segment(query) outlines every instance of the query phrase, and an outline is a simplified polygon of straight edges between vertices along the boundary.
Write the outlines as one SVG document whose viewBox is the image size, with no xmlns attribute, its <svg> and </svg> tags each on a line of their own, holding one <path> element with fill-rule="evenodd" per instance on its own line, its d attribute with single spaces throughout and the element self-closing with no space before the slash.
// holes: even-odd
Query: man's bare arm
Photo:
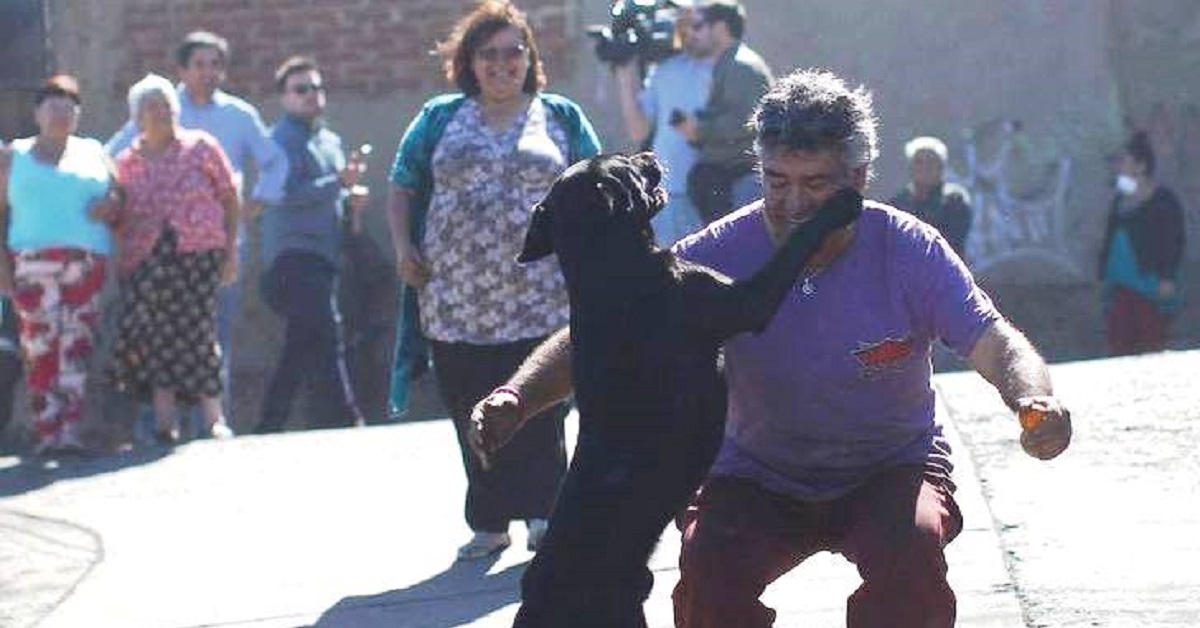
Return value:
<svg viewBox="0 0 1200 628">
<path fill-rule="evenodd" d="M 1022 427 L 1021 444 L 1029 455 L 1045 460 L 1054 458 L 1068 447 L 1072 432 L 1070 413 L 1054 394 L 1048 367 L 1045 362 L 1025 336 L 1008 322 L 1002 319 L 992 324 L 976 343 L 967 359 L 968 363 L 997 389 L 1006 405 L 1021 416 L 1033 416 L 1037 419 Z"/>
<path fill-rule="evenodd" d="M 505 445 L 525 421 L 539 412 L 564 399 L 571 393 L 570 329 L 564 328 L 538 346 L 504 385 L 476 404 L 472 414 L 472 424 L 468 434 L 468 442 L 484 467 L 488 468 L 488 456 Z"/>
</svg>

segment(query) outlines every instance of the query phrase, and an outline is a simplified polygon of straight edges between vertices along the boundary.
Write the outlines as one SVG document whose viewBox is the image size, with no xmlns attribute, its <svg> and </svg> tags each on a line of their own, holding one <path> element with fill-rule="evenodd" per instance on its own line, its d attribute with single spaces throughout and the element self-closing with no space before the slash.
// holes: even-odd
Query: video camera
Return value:
<svg viewBox="0 0 1200 628">
<path fill-rule="evenodd" d="M 610 11 L 611 25 L 597 25 L 588 27 L 586 33 L 596 40 L 595 52 L 600 61 L 615 66 L 624 65 L 637 58 L 642 68 L 667 58 L 676 52 L 675 41 L 675 28 L 676 6 L 671 0 L 614 0 Z"/>
</svg>

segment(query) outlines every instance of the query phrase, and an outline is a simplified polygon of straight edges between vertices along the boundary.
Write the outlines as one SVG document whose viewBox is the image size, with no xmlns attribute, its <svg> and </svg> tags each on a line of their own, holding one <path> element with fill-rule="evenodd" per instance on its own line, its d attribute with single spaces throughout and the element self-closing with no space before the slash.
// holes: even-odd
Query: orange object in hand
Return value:
<svg viewBox="0 0 1200 628">
<path fill-rule="evenodd" d="M 1045 419 L 1046 411 L 1030 406 L 1019 409 L 1018 416 L 1020 424 L 1024 430 L 1030 430 L 1035 428 Z"/>
</svg>

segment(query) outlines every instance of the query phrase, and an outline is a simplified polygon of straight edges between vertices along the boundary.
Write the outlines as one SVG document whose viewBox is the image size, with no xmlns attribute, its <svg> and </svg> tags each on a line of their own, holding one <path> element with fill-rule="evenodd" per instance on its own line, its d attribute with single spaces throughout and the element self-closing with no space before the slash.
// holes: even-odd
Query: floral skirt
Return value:
<svg viewBox="0 0 1200 628">
<path fill-rule="evenodd" d="M 117 389 L 143 399 L 149 399 L 154 389 L 171 389 L 180 400 L 193 401 L 201 397 L 215 397 L 221 394 L 221 356 L 216 334 L 217 290 L 219 286 L 222 251 L 217 249 L 186 253 L 177 252 L 177 234 L 169 228 L 163 231 L 148 258 L 121 282 L 122 310 L 113 351 L 112 378 Z"/>
</svg>

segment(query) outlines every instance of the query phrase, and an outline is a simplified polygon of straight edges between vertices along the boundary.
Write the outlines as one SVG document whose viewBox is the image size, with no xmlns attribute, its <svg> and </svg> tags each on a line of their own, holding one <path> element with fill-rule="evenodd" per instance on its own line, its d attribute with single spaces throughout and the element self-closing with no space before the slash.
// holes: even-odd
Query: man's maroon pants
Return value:
<svg viewBox="0 0 1200 628">
<path fill-rule="evenodd" d="M 879 474 L 850 494 L 831 501 L 804 502 L 764 490 L 750 481 L 725 477 L 710 478 L 680 521 L 684 537 L 680 561 L 681 578 L 673 594 L 677 628 L 760 628 L 772 626 L 776 613 L 758 600 L 767 586 L 818 551 L 839 552 L 856 565 L 864 583 L 848 599 L 847 627 L 938 628 L 954 626 L 956 598 L 947 581 L 947 568 L 943 549 L 962 529 L 962 516 L 945 481 L 926 475 L 921 466 L 904 466 Z"/>
</svg>

